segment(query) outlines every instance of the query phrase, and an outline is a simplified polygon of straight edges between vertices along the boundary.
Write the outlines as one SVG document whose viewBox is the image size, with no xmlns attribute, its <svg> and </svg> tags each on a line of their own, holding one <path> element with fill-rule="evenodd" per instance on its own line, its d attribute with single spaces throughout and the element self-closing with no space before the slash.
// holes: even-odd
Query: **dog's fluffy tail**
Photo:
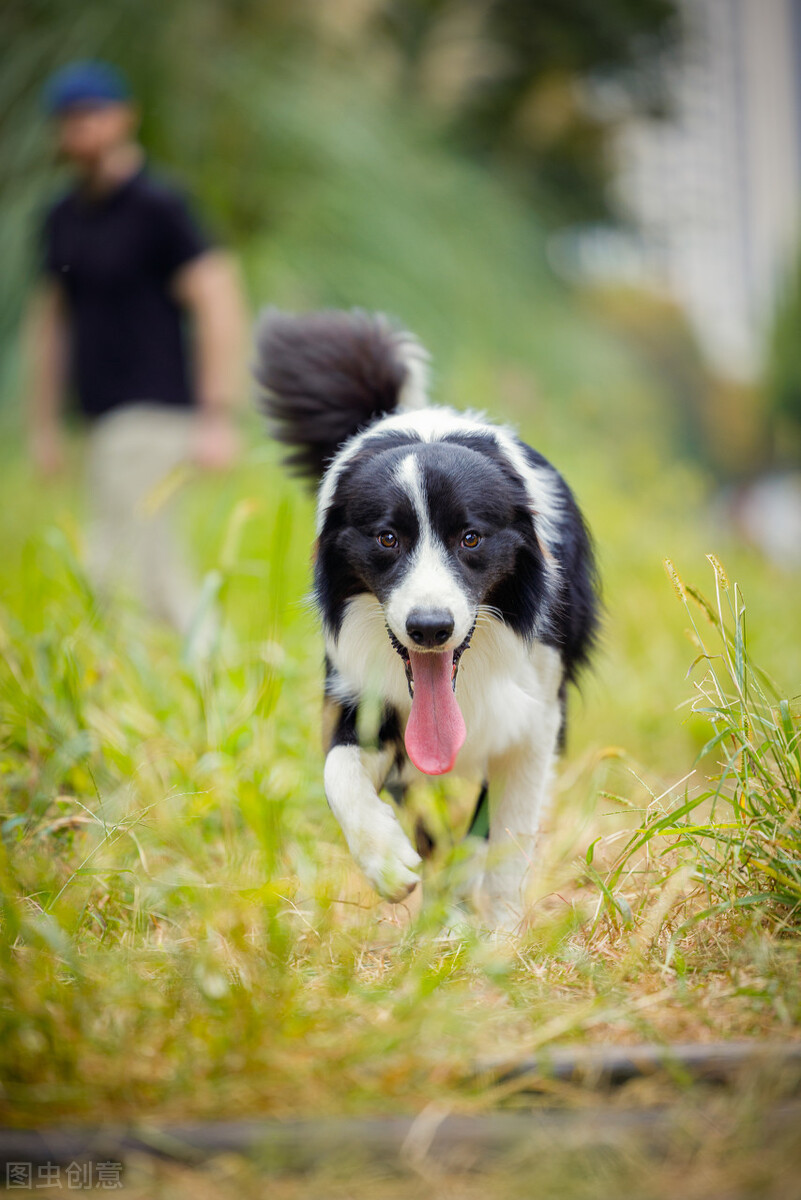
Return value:
<svg viewBox="0 0 801 1200">
<path fill-rule="evenodd" d="M 324 311 L 298 316 L 268 309 L 259 320 L 256 336 L 257 346 L 256 379 L 264 390 L 264 404 L 274 436 L 292 449 L 284 461 L 298 474 L 317 482 L 340 446 L 357 432 L 382 416 L 395 411 L 422 407 L 426 404 L 427 354 L 413 335 L 392 326 L 385 317 L 361 312 Z"/>
</svg>

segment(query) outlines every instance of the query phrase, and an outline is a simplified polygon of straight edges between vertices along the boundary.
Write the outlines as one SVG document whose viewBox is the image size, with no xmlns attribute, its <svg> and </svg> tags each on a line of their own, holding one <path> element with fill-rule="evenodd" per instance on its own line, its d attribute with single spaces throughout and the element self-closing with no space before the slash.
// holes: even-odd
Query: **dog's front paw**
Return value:
<svg viewBox="0 0 801 1200">
<path fill-rule="evenodd" d="M 396 904 L 407 897 L 419 881 L 418 871 L 422 860 L 409 841 L 391 809 L 382 803 L 381 808 L 371 813 L 369 827 L 360 830 L 351 847 L 353 855 L 364 873 L 382 897 Z"/>
</svg>

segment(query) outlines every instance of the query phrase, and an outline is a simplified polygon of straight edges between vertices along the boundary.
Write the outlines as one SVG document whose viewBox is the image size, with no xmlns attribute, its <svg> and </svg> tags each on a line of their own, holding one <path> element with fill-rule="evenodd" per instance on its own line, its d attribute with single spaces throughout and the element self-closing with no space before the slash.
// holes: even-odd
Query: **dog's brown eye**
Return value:
<svg viewBox="0 0 801 1200">
<path fill-rule="evenodd" d="M 473 530 L 469 530 L 464 534 L 461 542 L 461 546 L 468 549 L 474 549 L 479 545 L 482 539 L 480 534 Z"/>
<path fill-rule="evenodd" d="M 378 543 L 384 548 L 391 549 L 396 548 L 398 544 L 397 536 L 392 531 L 384 531 L 377 536 Z"/>
</svg>

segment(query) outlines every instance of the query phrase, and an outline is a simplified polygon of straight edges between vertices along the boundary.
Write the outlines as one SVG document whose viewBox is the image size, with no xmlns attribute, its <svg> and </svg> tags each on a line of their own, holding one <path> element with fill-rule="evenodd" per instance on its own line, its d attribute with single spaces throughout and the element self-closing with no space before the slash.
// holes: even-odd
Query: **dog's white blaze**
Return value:
<svg viewBox="0 0 801 1200">
<path fill-rule="evenodd" d="M 455 630 L 442 649 L 454 649 L 466 638 L 473 624 L 473 612 L 465 594 L 449 564 L 446 550 L 433 531 L 419 466 L 414 453 L 410 453 L 403 458 L 396 471 L 396 479 L 411 499 L 419 524 L 419 537 L 408 567 L 401 581 L 388 597 L 384 610 L 387 622 L 395 637 L 405 645 L 410 644 L 406 624 L 410 613 L 415 609 L 445 609 L 453 616 Z"/>
<path fill-rule="evenodd" d="M 422 538 L 431 538 L 432 532 L 429 510 L 418 465 L 412 449 L 399 463 L 395 471 L 395 479 L 411 499 L 420 528 Z"/>
</svg>

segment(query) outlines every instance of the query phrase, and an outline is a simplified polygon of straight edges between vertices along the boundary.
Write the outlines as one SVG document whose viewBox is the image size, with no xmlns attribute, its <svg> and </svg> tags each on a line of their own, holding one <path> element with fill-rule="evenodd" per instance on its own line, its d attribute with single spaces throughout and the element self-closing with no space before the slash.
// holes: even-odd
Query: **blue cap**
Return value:
<svg viewBox="0 0 801 1200">
<path fill-rule="evenodd" d="M 45 85 L 43 96 L 45 109 L 52 116 L 62 114 L 75 106 L 107 104 L 125 102 L 131 98 L 130 88 L 124 76 L 114 66 L 98 60 L 85 60 L 68 64 L 52 75 Z"/>
</svg>

